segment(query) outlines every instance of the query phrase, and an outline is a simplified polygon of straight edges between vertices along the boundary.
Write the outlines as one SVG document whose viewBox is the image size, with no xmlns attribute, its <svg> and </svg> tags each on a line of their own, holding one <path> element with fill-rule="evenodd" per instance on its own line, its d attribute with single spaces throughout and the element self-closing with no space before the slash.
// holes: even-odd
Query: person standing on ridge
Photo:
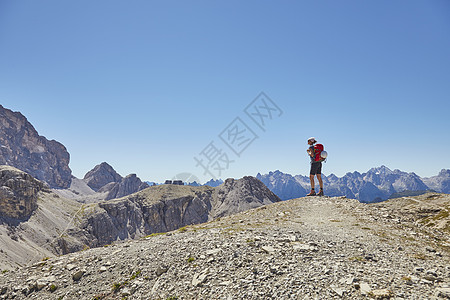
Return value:
<svg viewBox="0 0 450 300">
<path fill-rule="evenodd" d="M 311 136 L 308 140 L 309 149 L 308 147 L 307 152 L 311 159 L 310 180 L 311 186 L 311 190 L 309 194 L 306 195 L 309 196 L 322 196 L 324 195 L 323 190 L 323 182 L 321 176 L 322 161 L 315 161 L 315 150 L 314 146 L 317 142 L 315 138 Z M 315 189 L 315 185 L 314 178 L 316 175 L 319 182 L 320 189 L 319 193 L 316 194 Z"/>
</svg>

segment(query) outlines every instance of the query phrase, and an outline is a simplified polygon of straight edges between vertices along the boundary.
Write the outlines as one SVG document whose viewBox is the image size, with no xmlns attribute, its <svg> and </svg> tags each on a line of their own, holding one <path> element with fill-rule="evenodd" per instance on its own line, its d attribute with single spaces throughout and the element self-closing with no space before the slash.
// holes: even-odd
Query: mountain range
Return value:
<svg viewBox="0 0 450 300">
<path fill-rule="evenodd" d="M 397 169 L 393 171 L 384 165 L 383 166 L 371 169 L 364 173 L 354 172 L 348 173 L 342 177 L 338 177 L 333 174 L 327 176 L 322 174 L 325 194 L 332 197 L 339 196 L 345 196 L 349 198 L 357 199 L 361 202 L 367 203 L 384 201 L 399 193 L 416 191 L 423 192 L 431 190 L 443 193 L 450 193 L 450 169 L 442 169 L 438 175 L 427 178 L 421 178 L 417 174 L 404 172 Z M 256 177 L 283 200 L 292 199 L 305 196 L 309 192 L 310 186 L 309 176 L 296 175 L 294 176 L 278 170 L 262 175 L 259 172 Z"/>
</svg>

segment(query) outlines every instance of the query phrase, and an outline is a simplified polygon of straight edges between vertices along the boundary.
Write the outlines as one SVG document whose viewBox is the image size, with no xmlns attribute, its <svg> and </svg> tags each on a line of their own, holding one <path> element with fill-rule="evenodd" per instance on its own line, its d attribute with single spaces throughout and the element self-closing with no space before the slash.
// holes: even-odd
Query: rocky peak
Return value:
<svg viewBox="0 0 450 300">
<path fill-rule="evenodd" d="M 14 218 L 17 219 L 29 217 L 37 207 L 38 192 L 44 189 L 44 184 L 26 173 L 10 166 L 0 166 L 0 217 Z"/>
<path fill-rule="evenodd" d="M 384 176 L 395 173 L 387 167 L 383 165 L 377 168 L 372 168 L 367 172 L 369 173 L 373 173 L 377 175 L 382 175 Z"/>
<path fill-rule="evenodd" d="M 143 182 L 138 178 L 136 174 L 130 174 L 115 184 L 111 189 L 106 198 L 106 200 L 108 200 L 123 197 L 142 190 L 150 186 L 147 183 Z"/>
<path fill-rule="evenodd" d="M 442 169 L 438 175 L 438 176 L 448 178 L 450 178 L 450 169 Z"/>
<path fill-rule="evenodd" d="M 95 191 L 99 191 L 102 187 L 112 182 L 121 182 L 122 178 L 108 163 L 104 162 L 96 166 L 85 175 L 83 180 L 87 183 L 87 185 Z"/>
<path fill-rule="evenodd" d="M 214 187 L 216 187 L 222 184 L 223 182 L 223 180 L 219 179 L 213 180 L 215 179 L 212 179 L 210 180 L 203 185 Z"/>
<path fill-rule="evenodd" d="M 71 171 L 69 165 L 70 156 L 65 147 L 59 142 L 52 140 L 48 140 L 44 137 L 39 135 L 35 129 L 21 113 L 9 110 L 0 105 L 0 165 L 9 165 L 21 170 L 31 175 L 37 179 L 47 183 L 53 188 L 69 188 L 71 181 Z"/>
<path fill-rule="evenodd" d="M 281 201 L 279 197 L 272 192 L 267 186 L 257 178 L 250 176 L 246 176 L 238 180 L 230 178 L 217 188 L 216 192 L 217 197 L 216 200 L 218 204 L 216 205 L 212 214 L 213 218 L 219 217 L 224 215 L 231 214 L 268 204 Z"/>
</svg>

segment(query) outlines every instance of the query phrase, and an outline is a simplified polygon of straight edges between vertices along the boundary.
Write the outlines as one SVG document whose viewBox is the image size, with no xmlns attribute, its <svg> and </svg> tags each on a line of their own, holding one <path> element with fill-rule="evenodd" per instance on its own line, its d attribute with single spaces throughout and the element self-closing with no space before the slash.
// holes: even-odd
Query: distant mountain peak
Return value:
<svg viewBox="0 0 450 300">
<path fill-rule="evenodd" d="M 84 180 L 90 188 L 91 188 L 95 191 L 97 191 L 107 184 L 113 182 L 118 182 L 122 180 L 122 176 L 121 176 L 114 170 L 112 166 L 105 162 L 100 163 L 102 164 L 97 165 L 84 176 Z"/>
<path fill-rule="evenodd" d="M 389 174 L 393 174 L 394 172 L 386 166 L 382 165 L 382 166 L 376 168 L 372 168 L 366 173 L 374 173 L 378 175 L 379 174 L 385 175 Z"/>
</svg>

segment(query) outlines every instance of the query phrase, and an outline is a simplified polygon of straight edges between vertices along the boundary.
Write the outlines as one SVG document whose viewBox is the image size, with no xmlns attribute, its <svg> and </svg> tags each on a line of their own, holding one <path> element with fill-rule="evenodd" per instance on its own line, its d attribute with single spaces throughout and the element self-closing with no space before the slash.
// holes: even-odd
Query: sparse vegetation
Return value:
<svg viewBox="0 0 450 300">
<path fill-rule="evenodd" d="M 180 228 L 179 227 L 178 231 L 184 233 L 182 232 L 186 232 L 188 230 L 187 227 L 188 226 L 185 226 Z"/>
<path fill-rule="evenodd" d="M 157 236 L 166 234 L 166 232 L 162 232 L 158 233 L 153 233 L 144 237 L 144 238 L 148 238 Z"/>
<path fill-rule="evenodd" d="M 417 253 L 412 256 L 415 258 L 421 260 L 426 260 L 427 258 L 427 256 L 425 254 L 421 253 Z"/>
<path fill-rule="evenodd" d="M 134 280 L 135 279 L 140 275 L 141 275 L 141 271 L 139 270 L 135 272 L 135 274 L 134 272 L 130 278 L 130 280 Z"/>
<path fill-rule="evenodd" d="M 113 292 L 117 292 L 123 287 L 123 283 L 119 283 L 115 282 L 117 283 L 113 283 L 113 287 L 112 288 Z"/>
<path fill-rule="evenodd" d="M 189 257 L 187 260 L 188 263 L 190 263 L 196 260 L 195 259 L 194 257 Z"/>
<path fill-rule="evenodd" d="M 356 256 L 354 257 L 350 257 L 349 260 L 352 261 L 357 261 L 361 262 L 366 260 L 361 256 Z"/>
<path fill-rule="evenodd" d="M 50 292 L 52 292 L 52 293 L 56 291 L 57 290 L 57 286 L 53 284 L 52 283 L 49 287 Z"/>
</svg>

